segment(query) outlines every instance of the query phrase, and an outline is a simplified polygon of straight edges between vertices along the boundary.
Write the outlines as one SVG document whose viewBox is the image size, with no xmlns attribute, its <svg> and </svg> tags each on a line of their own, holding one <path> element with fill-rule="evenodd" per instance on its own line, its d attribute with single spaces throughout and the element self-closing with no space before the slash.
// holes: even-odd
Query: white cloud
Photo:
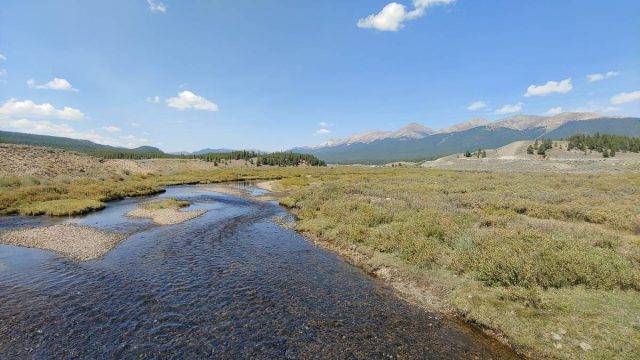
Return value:
<svg viewBox="0 0 640 360">
<path fill-rule="evenodd" d="M 586 75 L 589 82 L 594 82 L 615 77 L 621 74 L 617 71 L 610 71 L 606 73 L 598 73 Z"/>
<path fill-rule="evenodd" d="M 4 55 L 0 53 L 0 61 L 3 61 L 7 60 L 6 56 L 4 56 Z"/>
<path fill-rule="evenodd" d="M 67 80 L 63 78 L 59 78 L 55 77 L 54 79 L 45 84 L 37 85 L 33 79 L 29 79 L 26 84 L 31 88 L 41 89 L 58 90 L 69 91 L 73 91 L 77 92 L 78 90 L 74 88 Z"/>
<path fill-rule="evenodd" d="M 105 126 L 101 128 L 110 133 L 116 133 L 121 131 L 122 130 L 118 127 L 114 126 Z"/>
<path fill-rule="evenodd" d="M 635 91 L 628 93 L 624 92 L 616 95 L 612 97 L 610 101 L 612 103 L 610 104 L 618 105 L 626 103 L 640 100 L 640 91 Z"/>
<path fill-rule="evenodd" d="M 114 138 L 102 136 L 92 129 L 81 131 L 75 129 L 69 125 L 56 123 L 46 120 L 12 119 L 6 119 L 0 118 L 0 128 L 6 130 L 11 131 L 24 132 L 42 135 L 59 136 L 92 141 L 97 143 L 115 146 L 135 147 L 150 143 L 148 139 L 139 138 L 132 135 L 122 136 L 118 138 Z"/>
<path fill-rule="evenodd" d="M 208 111 L 219 111 L 218 105 L 202 97 L 197 95 L 190 91 L 186 90 L 178 93 L 178 97 L 173 97 L 166 100 L 167 105 L 174 108 L 181 110 L 192 109 Z"/>
<path fill-rule="evenodd" d="M 475 101 L 468 106 L 467 109 L 471 111 L 474 111 L 486 108 L 487 106 L 487 104 L 483 101 Z"/>
<path fill-rule="evenodd" d="M 158 96 L 155 96 L 151 97 L 147 97 L 146 101 L 152 103 L 159 103 L 160 101 L 160 97 Z"/>
<path fill-rule="evenodd" d="M 562 107 L 554 107 L 552 108 L 551 108 L 545 113 L 546 115 L 551 116 L 557 115 L 563 112 L 563 111 Z"/>
<path fill-rule="evenodd" d="M 149 10 L 154 13 L 166 13 L 167 7 L 164 3 L 158 1 L 152 0 L 147 0 L 148 6 L 149 6 Z"/>
<path fill-rule="evenodd" d="M 5 76 L 7 74 L 7 70 L 5 69 L 0 69 L 0 76 Z"/>
<path fill-rule="evenodd" d="M 570 92 L 573 88 L 571 77 L 558 82 L 556 81 L 549 81 L 544 85 L 538 85 L 540 86 L 533 85 L 529 86 L 525 95 L 525 97 L 538 96 L 545 96 L 554 93 L 562 93 L 562 94 Z"/>
<path fill-rule="evenodd" d="M 520 102 L 516 104 L 508 104 L 497 110 L 496 111 L 497 114 L 507 114 L 516 113 L 521 111 L 524 104 Z"/>
<path fill-rule="evenodd" d="M 65 107 L 61 109 L 57 109 L 49 103 L 37 104 L 30 100 L 18 101 L 14 98 L 8 100 L 0 106 L 0 116 L 11 118 L 25 117 L 46 118 L 69 120 L 80 120 L 84 118 L 84 114 L 80 110 L 69 107 Z"/>
<path fill-rule="evenodd" d="M 132 122 L 131 125 L 131 126 L 136 127 L 140 127 L 141 125 L 141 124 L 136 122 Z"/>
<path fill-rule="evenodd" d="M 314 133 L 314 135 L 325 135 L 331 133 L 330 127 L 332 126 L 332 125 L 326 122 L 321 122 L 317 125 L 319 125 L 319 127 Z"/>
<path fill-rule="evenodd" d="M 447 5 L 456 1 L 454 0 L 414 0 L 413 3 L 414 9 L 408 12 L 404 5 L 395 2 L 387 3 L 379 13 L 370 15 L 364 18 L 358 19 L 357 26 L 360 28 L 370 28 L 382 31 L 397 31 L 404 27 L 404 22 L 422 17 L 428 7 L 436 5 Z"/>
</svg>

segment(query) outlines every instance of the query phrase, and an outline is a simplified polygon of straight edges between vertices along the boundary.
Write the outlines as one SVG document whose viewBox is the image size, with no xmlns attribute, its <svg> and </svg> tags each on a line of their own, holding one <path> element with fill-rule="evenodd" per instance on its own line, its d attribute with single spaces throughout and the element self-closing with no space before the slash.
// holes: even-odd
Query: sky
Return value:
<svg viewBox="0 0 640 360">
<path fill-rule="evenodd" d="M 0 130 L 15 131 L 80 138 L 118 146 L 154 145 L 166 151 L 190 151 L 206 148 L 284 150 L 296 146 L 311 145 L 365 131 L 396 129 L 412 121 L 437 129 L 475 118 L 498 119 L 518 114 L 553 114 L 565 111 L 593 111 L 616 116 L 640 116 L 640 0 L 535 0 L 395 0 L 312 1 L 308 0 L 73 0 L 41 1 L 3 0 L 0 6 Z"/>
</svg>

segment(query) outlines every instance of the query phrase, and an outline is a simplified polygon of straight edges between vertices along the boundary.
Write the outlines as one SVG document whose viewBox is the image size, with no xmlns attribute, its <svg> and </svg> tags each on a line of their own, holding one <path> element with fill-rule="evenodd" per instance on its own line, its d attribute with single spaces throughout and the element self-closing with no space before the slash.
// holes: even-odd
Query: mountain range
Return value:
<svg viewBox="0 0 640 360">
<path fill-rule="evenodd" d="M 99 144 L 86 140 L 82 140 L 70 138 L 14 132 L 0 131 L 0 143 L 50 147 L 94 154 L 113 154 L 117 153 L 122 154 L 141 155 L 141 154 L 161 156 L 165 155 L 163 151 L 155 147 L 149 146 L 143 146 L 132 149 Z"/>
<path fill-rule="evenodd" d="M 420 124 L 411 123 L 396 131 L 376 131 L 355 135 L 342 139 L 332 140 L 317 146 L 292 148 L 292 152 L 314 155 L 327 163 L 346 164 L 379 164 L 397 161 L 418 161 L 432 159 L 469 150 L 497 148 L 518 140 L 531 140 L 539 138 L 562 139 L 577 133 L 587 134 L 602 133 L 640 137 L 640 118 L 626 117 L 608 117 L 593 113 L 563 113 L 555 116 L 540 116 L 520 115 L 496 121 L 481 119 L 475 119 L 443 129 L 435 130 Z M 212 153 L 230 152 L 230 149 L 208 148 L 190 153 L 167 154 L 155 147 L 145 146 L 132 149 L 97 144 L 90 141 L 59 137 L 0 131 L 0 143 L 6 143 L 53 147 L 83 152 L 105 157 L 128 157 L 132 158 L 169 157 L 173 155 L 198 155 Z"/>
<path fill-rule="evenodd" d="M 592 134 L 596 132 L 632 136 L 640 136 L 640 118 L 607 117 L 594 113 L 583 113 L 574 112 L 548 116 L 519 115 L 496 121 L 481 119 L 475 119 L 440 130 L 435 130 L 419 124 L 409 124 L 396 131 L 376 131 L 355 135 L 342 139 L 331 140 L 317 146 L 295 148 L 291 151 L 312 154 L 329 163 L 350 164 L 354 163 L 375 164 L 397 161 L 414 161 L 431 159 L 468 150 L 497 148 L 518 140 L 530 140 L 538 138 L 561 139 L 577 133 Z"/>
</svg>

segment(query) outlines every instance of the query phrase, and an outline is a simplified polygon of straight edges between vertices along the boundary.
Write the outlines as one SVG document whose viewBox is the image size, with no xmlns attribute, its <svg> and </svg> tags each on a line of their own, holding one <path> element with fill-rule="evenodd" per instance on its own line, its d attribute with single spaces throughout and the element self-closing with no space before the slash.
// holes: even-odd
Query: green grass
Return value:
<svg viewBox="0 0 640 360">
<path fill-rule="evenodd" d="M 19 210 L 21 214 L 28 215 L 43 215 L 45 214 L 53 216 L 71 216 L 85 214 L 89 212 L 100 210 L 105 207 L 104 203 L 96 200 L 86 199 L 61 199 L 57 200 L 43 201 L 23 206 Z"/>
<path fill-rule="evenodd" d="M 105 202 L 129 197 L 144 196 L 163 192 L 165 186 L 179 184 L 215 183 L 220 182 L 279 179 L 285 176 L 299 175 L 299 170 L 282 168 L 269 170 L 249 169 L 238 169 L 188 172 L 165 175 L 135 175 L 124 177 L 114 177 L 102 179 L 89 178 L 73 179 L 33 180 L 0 179 L 0 184 L 7 184 L 11 186 L 0 186 L 0 215 L 14 214 L 18 213 L 26 215 L 56 215 L 81 214 L 95 209 L 95 203 L 78 201 L 78 199 Z M 52 204 L 64 204 L 64 211 L 57 210 Z M 53 201 L 61 201 L 58 203 L 50 203 Z"/>
<path fill-rule="evenodd" d="M 190 206 L 190 201 L 179 200 L 172 198 L 150 201 L 149 201 L 142 204 L 141 207 L 147 210 L 175 209 L 178 209 Z"/>
<path fill-rule="evenodd" d="M 281 202 L 299 217 L 298 229 L 334 247 L 363 249 L 371 259 L 392 258 L 385 266 L 408 265 L 419 278 L 427 277 L 439 290 L 446 303 L 469 320 L 500 331 L 524 353 L 563 358 L 632 358 L 640 349 L 640 188 L 640 174 L 590 175 L 487 173 L 409 169 L 379 170 L 339 175 L 324 174 L 314 175 L 322 181 L 295 191 Z M 553 333 L 562 330 L 566 332 L 561 342 L 553 341 Z M 579 345 L 582 341 L 593 349 L 584 351 Z"/>
</svg>

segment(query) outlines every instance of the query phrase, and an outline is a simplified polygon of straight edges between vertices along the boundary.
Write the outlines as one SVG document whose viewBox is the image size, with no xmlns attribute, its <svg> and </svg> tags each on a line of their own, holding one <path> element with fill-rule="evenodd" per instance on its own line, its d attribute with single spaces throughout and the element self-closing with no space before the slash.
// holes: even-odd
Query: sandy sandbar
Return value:
<svg viewBox="0 0 640 360">
<path fill-rule="evenodd" d="M 169 208 L 163 209 L 147 209 L 140 207 L 128 213 L 128 216 L 139 218 L 146 218 L 150 219 L 155 223 L 161 225 L 172 225 L 181 223 L 200 216 L 206 212 L 205 210 L 182 211 L 178 209 Z"/>
<path fill-rule="evenodd" d="M 53 251 L 79 261 L 85 261 L 101 257 L 112 249 L 126 237 L 123 234 L 113 233 L 85 226 L 81 226 L 72 224 L 62 224 L 49 226 L 15 230 L 10 231 L 0 234 L 0 242 L 6 244 Z"/>
</svg>

